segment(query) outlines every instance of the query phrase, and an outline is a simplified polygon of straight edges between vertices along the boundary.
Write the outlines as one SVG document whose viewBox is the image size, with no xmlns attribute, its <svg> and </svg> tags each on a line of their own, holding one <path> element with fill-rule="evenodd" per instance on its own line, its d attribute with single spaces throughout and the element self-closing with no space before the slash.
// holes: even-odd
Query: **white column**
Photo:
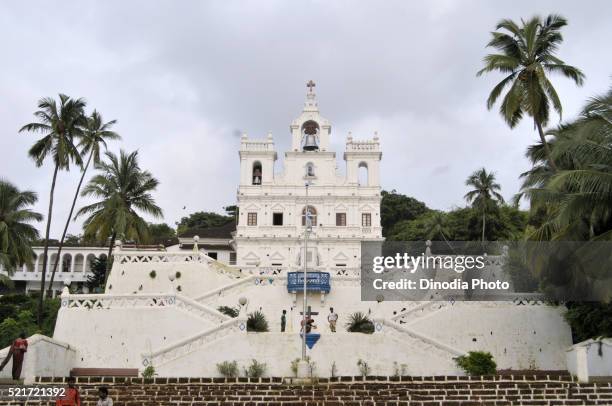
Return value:
<svg viewBox="0 0 612 406">
<path fill-rule="evenodd" d="M 587 353 L 587 346 L 580 346 L 576 348 L 576 372 L 577 378 L 579 382 L 589 382 L 588 360 Z"/>
<path fill-rule="evenodd" d="M 73 254 L 71 254 L 71 268 L 70 272 L 73 273 L 74 273 L 75 269 L 75 259 L 77 257 Z"/>
</svg>

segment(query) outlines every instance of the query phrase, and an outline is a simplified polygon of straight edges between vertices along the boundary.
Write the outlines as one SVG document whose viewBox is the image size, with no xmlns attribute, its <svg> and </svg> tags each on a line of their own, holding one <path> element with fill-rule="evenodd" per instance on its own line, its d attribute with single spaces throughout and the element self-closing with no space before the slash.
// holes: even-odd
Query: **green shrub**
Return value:
<svg viewBox="0 0 612 406">
<path fill-rule="evenodd" d="M 230 317 L 234 318 L 238 317 L 239 313 L 239 310 L 233 307 L 227 306 L 220 306 L 216 309 L 220 312 Z"/>
<path fill-rule="evenodd" d="M 368 317 L 368 316 L 361 312 L 355 312 L 349 316 L 349 320 L 346 325 L 347 331 L 360 333 L 371 334 L 375 332 L 374 324 Z"/>
<path fill-rule="evenodd" d="M 566 304 L 568 310 L 565 314 L 565 318 L 571 327 L 574 342 L 578 342 L 586 340 L 590 338 L 607 337 L 612 337 L 612 302 L 608 303 L 590 302 L 571 302 Z"/>
<path fill-rule="evenodd" d="M 491 353 L 479 351 L 471 351 L 466 355 L 455 358 L 456 365 L 464 370 L 469 375 L 492 375 L 496 373 L 496 364 Z"/>
<path fill-rule="evenodd" d="M 151 365 L 150 365 L 146 367 L 142 373 L 142 377 L 148 379 L 152 378 L 156 375 L 155 368 Z"/>
<path fill-rule="evenodd" d="M 250 365 L 246 368 L 245 369 L 245 374 L 247 377 L 256 378 L 262 377 L 265 373 L 267 367 L 265 363 L 259 363 L 257 360 L 253 359 Z"/>
<path fill-rule="evenodd" d="M 363 377 L 370 375 L 371 369 L 366 361 L 359 359 L 357 363 L 357 365 L 360 371 L 361 376 L 365 376 Z"/>
<path fill-rule="evenodd" d="M 269 331 L 268 324 L 264 314 L 260 311 L 256 311 L 248 315 L 247 322 L 247 331 L 252 332 L 265 332 Z"/>
<path fill-rule="evenodd" d="M 42 328 L 39 329 L 36 322 L 37 304 L 37 299 L 24 294 L 11 294 L 0 297 L 0 308 L 2 311 L 0 315 L 0 349 L 9 346 L 16 337 L 22 332 L 29 336 L 38 333 L 49 336 L 53 335 L 58 310 L 60 306 L 60 298 L 49 299 L 45 299 L 43 306 L 43 319 Z"/>
<path fill-rule="evenodd" d="M 218 372 L 223 376 L 226 377 L 238 377 L 239 373 L 239 370 L 237 361 L 224 361 L 224 362 L 217 364 L 216 364 Z"/>
</svg>

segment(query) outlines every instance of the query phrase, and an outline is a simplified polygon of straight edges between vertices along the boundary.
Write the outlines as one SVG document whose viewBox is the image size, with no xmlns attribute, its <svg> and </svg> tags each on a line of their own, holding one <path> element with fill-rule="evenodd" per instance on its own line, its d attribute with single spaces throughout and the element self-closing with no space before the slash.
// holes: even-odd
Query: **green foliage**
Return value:
<svg viewBox="0 0 612 406">
<path fill-rule="evenodd" d="M 497 366 L 491 353 L 479 351 L 471 351 L 466 355 L 460 356 L 455 359 L 457 366 L 464 370 L 469 375 L 492 375 L 496 373 Z"/>
<path fill-rule="evenodd" d="M 239 313 L 239 310 L 233 307 L 227 306 L 220 306 L 216 309 L 220 312 L 230 317 L 234 318 L 238 317 Z"/>
<path fill-rule="evenodd" d="M 177 231 L 179 235 L 192 228 L 210 228 L 222 226 L 235 219 L 233 215 L 230 216 L 222 215 L 212 212 L 200 212 L 202 211 L 193 213 L 186 217 L 182 217 L 180 221 L 177 224 Z"/>
<path fill-rule="evenodd" d="M 448 212 L 430 211 L 410 221 L 403 221 L 395 225 L 387 239 L 391 241 L 423 241 L 427 240 L 438 241 L 478 241 L 482 239 L 482 214 L 476 209 L 469 207 L 465 208 L 458 208 Z M 523 238 L 527 222 L 528 214 L 512 206 L 503 205 L 492 209 L 488 212 L 486 219 L 485 239 L 489 241 L 510 240 L 517 240 Z"/>
<path fill-rule="evenodd" d="M 263 376 L 265 374 L 267 367 L 266 363 L 259 363 L 257 360 L 253 359 L 250 365 L 244 369 L 245 375 L 248 377 L 255 378 L 259 378 Z"/>
<path fill-rule="evenodd" d="M 357 362 L 357 365 L 359 369 L 361 376 L 369 376 L 371 372 L 371 369 L 367 362 L 361 359 L 360 358 Z"/>
<path fill-rule="evenodd" d="M 142 377 L 146 379 L 150 379 L 157 375 L 157 374 L 153 365 L 150 365 L 146 367 L 141 374 L 142 374 Z"/>
<path fill-rule="evenodd" d="M 247 321 L 247 332 L 268 332 L 269 330 L 268 323 L 264 314 L 260 310 L 252 313 L 248 314 Z"/>
<path fill-rule="evenodd" d="M 87 279 L 87 285 L 91 292 L 96 293 L 100 293 L 104 291 L 105 277 L 107 266 L 107 258 L 105 257 L 95 258 L 91 261 L 90 266 L 91 275 L 88 275 Z"/>
<path fill-rule="evenodd" d="M 127 153 L 121 149 L 119 157 L 110 151 L 105 153 L 107 161 L 102 161 L 95 166 L 99 173 L 93 177 L 83 189 L 82 196 L 88 196 L 97 199 L 97 201 L 81 208 L 77 213 L 77 217 L 87 216 L 83 224 L 85 236 L 100 241 L 105 241 L 110 237 L 113 244 L 116 237 L 124 240 L 147 241 L 149 234 L 148 225 L 139 213 L 146 214 L 157 218 L 162 217 L 162 210 L 156 204 L 151 192 L 155 190 L 159 183 L 150 172 L 141 169 L 138 162 L 138 152 Z"/>
<path fill-rule="evenodd" d="M 238 377 L 239 373 L 239 370 L 237 361 L 224 361 L 221 363 L 216 364 L 217 369 L 220 374 L 225 377 Z"/>
<path fill-rule="evenodd" d="M 396 192 L 394 189 L 390 192 L 384 191 L 380 192 L 382 197 L 380 210 L 381 212 L 381 225 L 383 229 L 383 235 L 386 236 L 390 234 L 395 224 L 401 221 L 413 220 L 429 210 L 425 204 L 415 199 Z"/>
<path fill-rule="evenodd" d="M 556 166 L 541 128 L 549 122 L 551 106 L 558 114 L 561 120 L 562 110 L 561 101 L 547 74 L 557 73 L 571 79 L 578 85 L 582 85 L 585 76 L 578 68 L 566 64 L 554 55 L 563 39 L 560 29 L 568 23 L 562 16 L 552 14 L 543 19 L 537 16 L 522 21 L 520 25 L 511 20 L 505 19 L 499 22 L 487 46 L 495 49 L 500 53 L 487 55 L 484 59 L 484 68 L 476 75 L 496 71 L 506 76 L 492 90 L 487 101 L 487 106 L 490 110 L 506 88 L 508 89 L 500 105 L 500 113 L 510 128 L 514 128 L 526 114 L 531 117 L 539 133 L 549 165 L 556 171 Z"/>
<path fill-rule="evenodd" d="M 45 300 L 42 313 L 43 319 L 42 328 L 38 328 L 35 317 L 37 306 L 36 300 L 31 296 L 20 294 L 5 295 L 0 297 L 0 349 L 8 346 L 22 331 L 28 336 L 38 333 L 52 337 L 58 310 L 60 306 L 60 302 L 59 298 Z"/>
<path fill-rule="evenodd" d="M 33 243 L 38 237 L 38 232 L 34 226 L 29 223 L 37 222 L 42 220 L 42 215 L 32 211 L 30 207 L 36 203 L 37 199 L 36 193 L 31 191 L 21 191 L 14 185 L 0 178 L 0 265 L 11 274 L 18 267 L 24 264 L 32 265 L 34 257 L 34 253 L 31 247 Z"/>
<path fill-rule="evenodd" d="M 586 340 L 590 338 L 607 337 L 612 337 L 612 303 L 583 302 L 585 303 L 567 303 L 568 310 L 565 317 L 572 329 L 574 342 L 578 342 Z"/>
<path fill-rule="evenodd" d="M 370 320 L 368 316 L 361 312 L 355 312 L 349 316 L 349 320 L 346 325 L 347 331 L 352 332 L 370 334 L 374 333 L 374 323 Z"/>
<path fill-rule="evenodd" d="M 172 243 L 176 240 L 176 231 L 166 223 L 148 223 L 149 235 L 148 243 L 157 245 L 160 244 L 166 246 Z"/>
</svg>

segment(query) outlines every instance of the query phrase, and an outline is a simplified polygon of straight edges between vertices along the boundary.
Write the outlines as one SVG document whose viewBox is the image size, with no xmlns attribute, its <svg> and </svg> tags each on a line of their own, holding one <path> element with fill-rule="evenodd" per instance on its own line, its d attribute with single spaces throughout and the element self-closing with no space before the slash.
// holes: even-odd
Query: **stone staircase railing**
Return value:
<svg viewBox="0 0 612 406">
<path fill-rule="evenodd" d="M 449 353 L 453 358 L 466 354 L 465 351 L 455 348 L 437 340 L 417 332 L 409 328 L 387 319 L 383 319 L 375 321 L 376 326 L 376 330 L 380 330 L 381 333 L 398 338 L 399 340 L 403 340 L 408 336 L 418 343 L 420 343 L 421 348 L 420 349 L 426 352 L 434 352 L 439 354 L 443 357 L 448 357 Z"/>
<path fill-rule="evenodd" d="M 240 317 L 233 318 L 218 325 L 186 338 L 154 351 L 149 354 L 142 354 L 143 359 L 142 363 L 145 368 L 151 364 L 156 368 L 171 361 L 187 355 L 197 350 L 202 348 L 209 343 L 232 334 L 246 332 L 246 318 Z"/>
<path fill-rule="evenodd" d="M 189 253 L 181 252 L 158 252 L 126 251 L 119 251 L 113 255 L 117 265 L 129 264 L 136 263 L 140 264 L 145 263 L 197 263 L 208 264 L 216 271 L 234 278 L 240 278 L 244 276 L 239 270 L 231 266 L 222 263 L 212 258 L 201 252 L 193 252 Z"/>
<path fill-rule="evenodd" d="M 422 303 L 410 308 L 405 311 L 391 317 L 390 320 L 399 324 L 404 325 L 409 325 L 435 312 L 440 311 L 448 306 L 450 302 L 444 301 L 430 301 Z"/>
<path fill-rule="evenodd" d="M 218 324 L 228 321 L 231 318 L 213 308 L 182 295 L 174 293 L 168 293 L 165 294 L 62 294 L 61 299 L 61 307 L 67 309 L 83 309 L 90 310 L 127 308 L 174 307 L 183 310 L 211 323 Z"/>
</svg>

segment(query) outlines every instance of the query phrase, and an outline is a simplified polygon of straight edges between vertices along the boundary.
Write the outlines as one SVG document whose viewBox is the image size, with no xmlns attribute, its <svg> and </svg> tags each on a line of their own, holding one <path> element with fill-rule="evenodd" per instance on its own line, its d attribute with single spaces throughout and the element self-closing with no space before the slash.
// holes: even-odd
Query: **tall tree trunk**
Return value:
<svg viewBox="0 0 612 406">
<path fill-rule="evenodd" d="M 50 284 L 47 293 L 47 297 L 52 297 L 52 286 L 54 281 L 54 277 L 57 270 L 62 251 L 63 245 L 67 232 L 69 226 L 72 218 L 73 213 L 84 178 L 91 161 L 93 154 L 93 149 L 92 149 L 85 167 L 84 168 L 74 196 L 71 208 L 65 225 L 61 239 L 59 244 L 57 256 L 58 256 L 58 260 L 54 265 L 51 276 L 50 280 Z"/>
<path fill-rule="evenodd" d="M 549 146 L 545 138 L 545 135 L 541 124 L 538 120 L 534 120 L 542 143 L 544 148 L 547 160 L 553 171 L 557 172 L 559 170 L 558 169 L 552 157 L 551 151 Z"/>
<path fill-rule="evenodd" d="M 41 279 L 37 319 L 38 327 L 42 329 L 43 313 L 43 305 L 45 293 L 45 285 L 46 269 L 48 261 L 48 254 L 49 240 L 50 228 L 52 217 L 53 201 L 54 193 L 59 165 L 56 164 L 53 175 L 50 193 L 47 221 L 43 254 L 43 263 Z"/>
<path fill-rule="evenodd" d="M 485 229 L 486 215 L 484 211 L 483 210 L 482 225 L 482 240 L 483 244 L 485 240 Z"/>
<path fill-rule="evenodd" d="M 106 267 L 106 269 L 104 281 L 105 291 L 106 289 L 106 285 L 112 266 L 112 253 L 116 239 L 116 232 L 113 232 L 111 236 L 107 258 Z"/>
</svg>

